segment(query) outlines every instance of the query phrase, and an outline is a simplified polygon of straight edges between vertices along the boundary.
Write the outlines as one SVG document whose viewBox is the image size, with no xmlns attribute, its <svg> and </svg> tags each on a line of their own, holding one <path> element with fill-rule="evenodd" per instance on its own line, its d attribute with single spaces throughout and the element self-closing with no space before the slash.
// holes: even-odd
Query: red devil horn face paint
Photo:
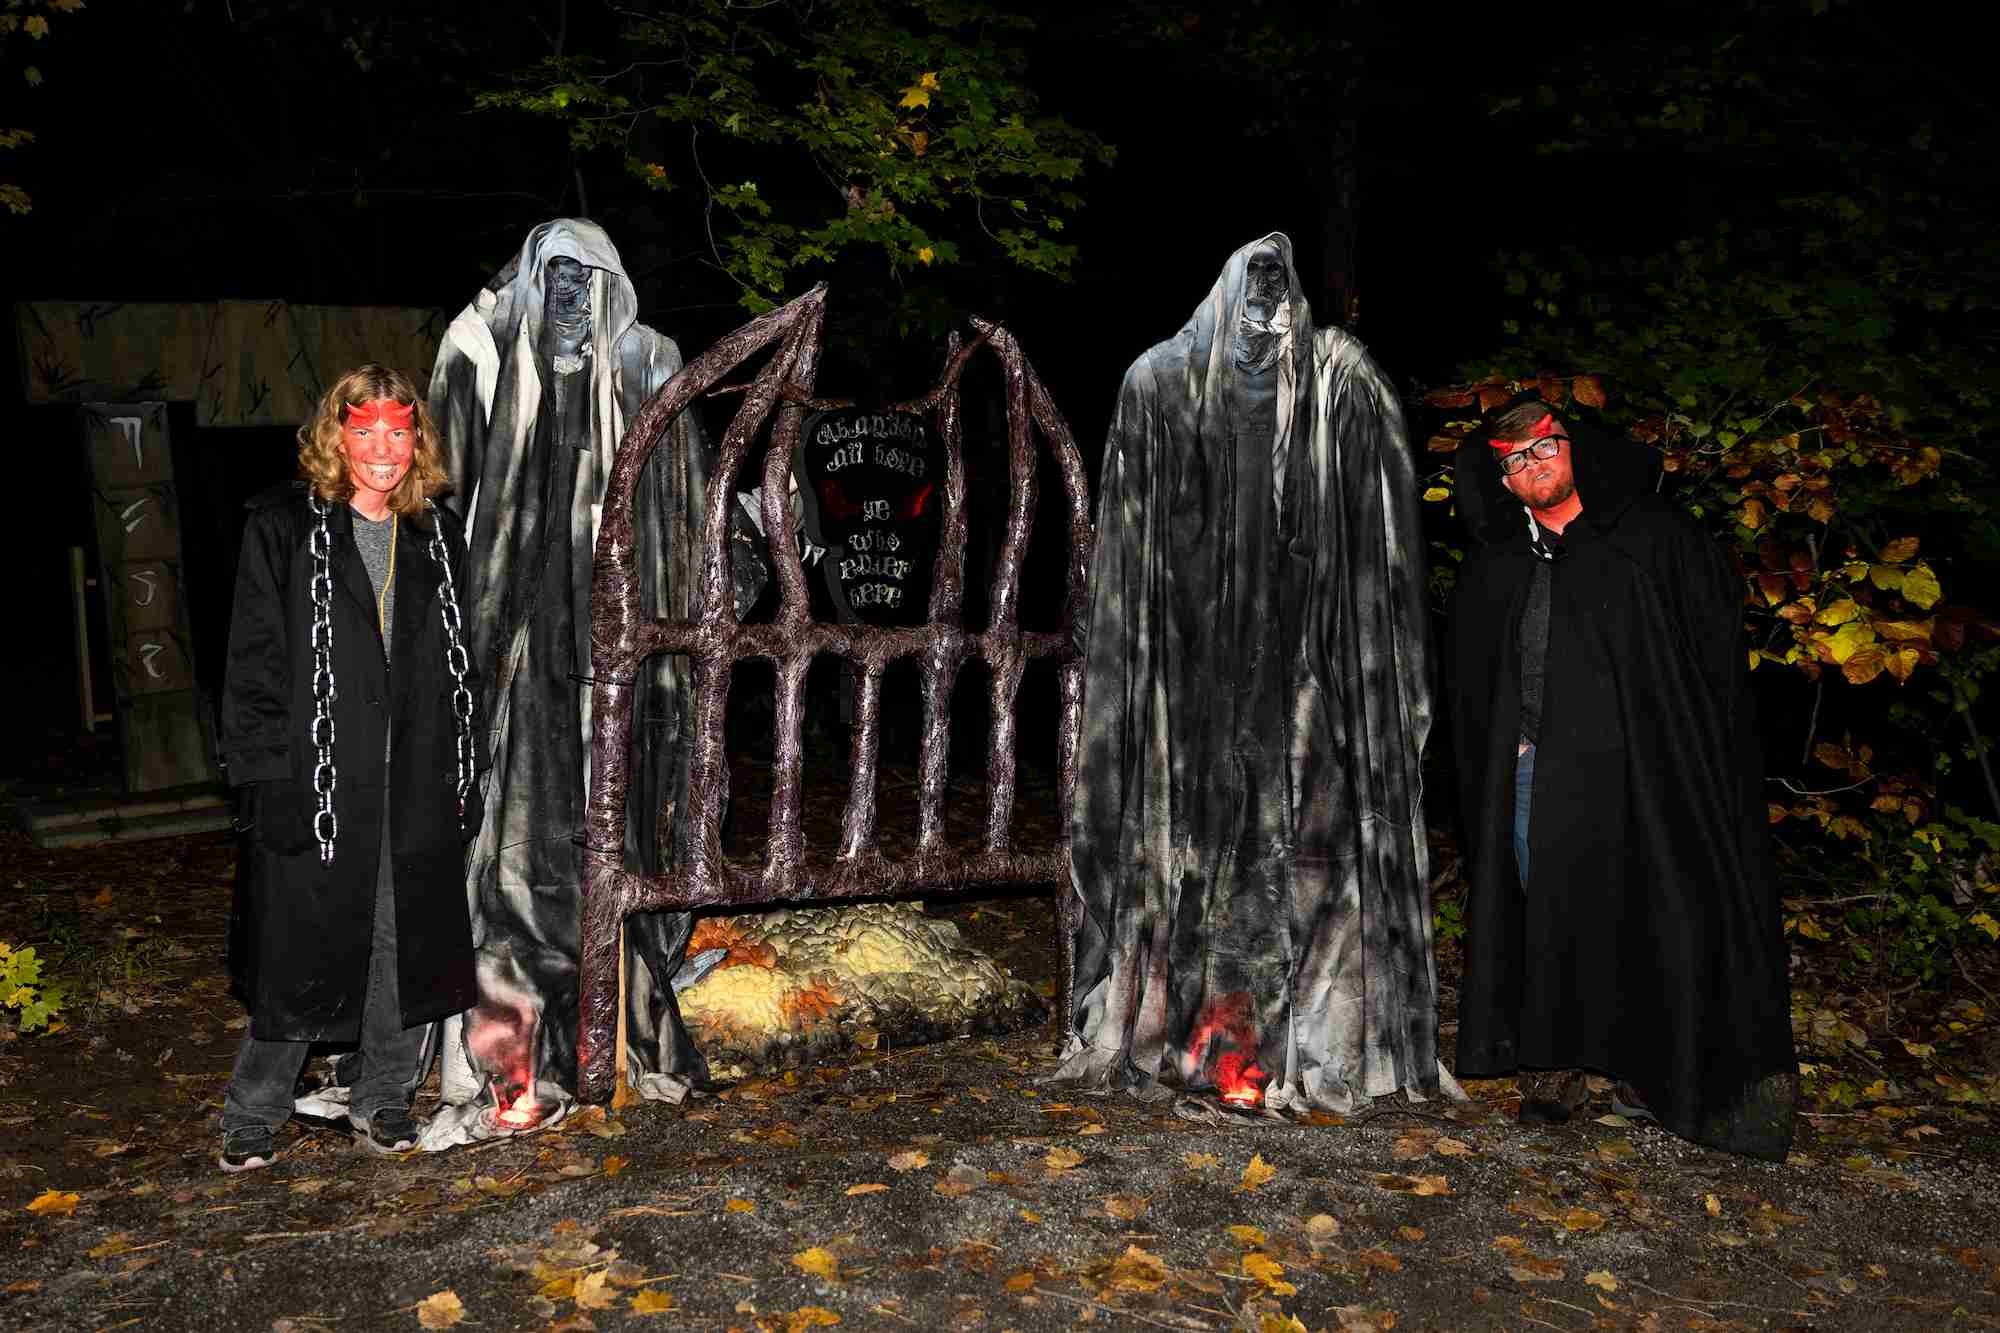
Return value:
<svg viewBox="0 0 2000 1333">
<path fill-rule="evenodd" d="M 347 405 L 342 413 L 345 424 L 365 428 L 372 428 L 380 425 L 392 430 L 406 430 L 412 427 L 414 419 L 414 403 L 404 404 L 392 399 L 383 398 L 364 403 Z"/>
<path fill-rule="evenodd" d="M 1519 440 L 1507 441 L 1496 438 L 1489 438 L 1489 445 L 1496 450 L 1506 452 L 1519 443 L 1530 442 L 1541 437 L 1554 433 L 1554 424 L 1552 415 L 1545 415 Z"/>
</svg>

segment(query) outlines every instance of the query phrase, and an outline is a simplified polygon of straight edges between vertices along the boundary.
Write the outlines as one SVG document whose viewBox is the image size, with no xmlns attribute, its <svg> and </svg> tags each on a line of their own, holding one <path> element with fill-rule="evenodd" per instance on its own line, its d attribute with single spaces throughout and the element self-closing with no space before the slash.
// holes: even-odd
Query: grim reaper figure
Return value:
<svg viewBox="0 0 2000 1333">
<path fill-rule="evenodd" d="M 481 999 L 446 1046 L 445 1100 L 458 1114 L 440 1116 L 426 1146 L 551 1122 L 573 1104 L 581 889 L 580 849 L 590 750 L 589 601 L 600 508 L 616 447 L 644 402 L 683 366 L 674 341 L 636 321 L 636 293 L 606 232 L 587 220 L 559 219 L 534 228 L 516 259 L 452 322 L 435 366 L 429 401 L 442 433 L 455 507 L 471 535 L 466 610 L 473 662 L 488 684 L 493 765 L 482 828 L 467 865 Z M 682 414 L 647 466 L 634 507 L 645 615 L 680 617 L 691 611 L 709 459 L 690 414 Z M 625 981 L 629 1081 L 644 1096 L 677 1101 L 706 1068 L 674 1012 L 673 982 L 692 924 L 686 914 L 650 914 L 628 922 Z M 660 815 L 681 779 L 682 659 L 661 654 L 645 666 L 633 731 L 626 863 L 633 870 L 661 869 Z"/>
<path fill-rule="evenodd" d="M 1359 343 L 1340 329 L 1314 330 L 1285 235 L 1274 233 L 1237 251 L 1183 329 L 1141 356 L 1126 374 L 1103 460 L 1091 588 L 1079 786 L 1072 822 L 1073 865 L 1083 906 L 1072 1005 L 1078 1036 L 1055 1079 L 1093 1091 L 1129 1090 L 1144 1099 L 1208 1092 L 1233 1105 L 1347 1110 L 1389 1093 L 1462 1095 L 1435 1056 L 1435 991 L 1418 758 L 1431 720 L 1417 490 L 1396 394 Z"/>
</svg>

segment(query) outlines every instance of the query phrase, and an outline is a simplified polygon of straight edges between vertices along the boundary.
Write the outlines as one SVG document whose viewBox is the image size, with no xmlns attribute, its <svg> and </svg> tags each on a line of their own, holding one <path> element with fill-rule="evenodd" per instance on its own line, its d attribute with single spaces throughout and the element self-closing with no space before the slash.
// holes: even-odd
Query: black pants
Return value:
<svg viewBox="0 0 2000 1333">
<path fill-rule="evenodd" d="M 422 1063 L 430 1023 L 404 1028 L 398 993 L 393 871 L 387 829 L 383 830 L 361 1030 L 359 1070 L 351 1086 L 350 1114 L 357 1123 L 369 1123 L 377 1112 L 391 1108 L 407 1108 L 423 1072 Z M 222 1114 L 222 1131 L 259 1125 L 276 1130 L 292 1115 L 295 1083 L 312 1047 L 310 1042 L 262 1041 L 247 1033 L 238 1051 Z"/>
</svg>

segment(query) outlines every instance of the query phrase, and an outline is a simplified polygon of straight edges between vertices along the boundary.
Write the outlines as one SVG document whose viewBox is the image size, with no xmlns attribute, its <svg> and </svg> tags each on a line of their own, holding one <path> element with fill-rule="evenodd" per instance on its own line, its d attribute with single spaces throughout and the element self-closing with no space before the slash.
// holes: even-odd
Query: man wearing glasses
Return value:
<svg viewBox="0 0 2000 1333">
<path fill-rule="evenodd" d="M 1651 449 L 1564 420 L 1532 396 L 1501 407 L 1458 453 L 1457 505 L 1474 539 L 1455 590 L 1446 657 L 1471 895 L 1457 1050 L 1460 1077 L 1520 1076 L 1523 1124 L 1561 1124 L 1584 1109 L 1593 1074 L 1611 1082 L 1611 1109 L 1701 1143 L 1781 1161 L 1790 1143 L 1796 1082 L 1778 898 L 1766 831 L 1757 730 L 1751 713 L 1741 623 L 1744 581 L 1694 518 L 1658 494 L 1659 458 Z"/>
</svg>

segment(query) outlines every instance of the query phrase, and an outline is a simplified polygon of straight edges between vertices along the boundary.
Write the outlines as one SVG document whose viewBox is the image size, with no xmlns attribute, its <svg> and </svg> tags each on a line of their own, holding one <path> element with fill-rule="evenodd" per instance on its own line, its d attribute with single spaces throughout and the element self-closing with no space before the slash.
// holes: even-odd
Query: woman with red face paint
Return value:
<svg viewBox="0 0 2000 1333">
<path fill-rule="evenodd" d="M 275 1135 L 292 1113 L 294 1084 L 313 1042 L 359 1047 L 348 1114 L 361 1146 L 386 1155 L 418 1146 L 410 1099 L 428 1058 L 433 1021 L 470 1005 L 475 995 L 471 933 L 462 877 L 463 852 L 479 817 L 478 771 L 487 750 L 458 608 L 466 548 L 459 520 L 430 501 L 445 485 L 435 430 L 414 384 L 400 373 L 368 364 L 340 378 L 298 434 L 301 479 L 252 500 L 235 594 L 219 724 L 229 782 L 243 791 L 238 889 L 231 935 L 231 971 L 251 1018 L 224 1102 L 221 1168 L 232 1173 L 267 1165 L 276 1155 Z"/>
</svg>

